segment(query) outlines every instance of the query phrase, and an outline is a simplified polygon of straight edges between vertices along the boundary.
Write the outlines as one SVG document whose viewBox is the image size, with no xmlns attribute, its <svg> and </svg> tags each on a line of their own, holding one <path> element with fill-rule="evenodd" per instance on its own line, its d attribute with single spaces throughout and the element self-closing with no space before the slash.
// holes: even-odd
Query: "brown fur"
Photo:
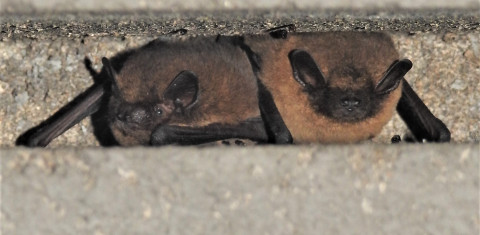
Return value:
<svg viewBox="0 0 480 235">
<path fill-rule="evenodd" d="M 387 35 L 379 33 L 333 32 L 325 33 L 299 33 L 289 34 L 287 39 L 273 39 L 268 36 L 253 36 L 246 38 L 246 43 L 262 58 L 260 77 L 272 94 L 279 111 L 282 116 L 296 143 L 303 143 L 320 142 L 324 143 L 347 142 L 355 142 L 371 138 L 378 134 L 386 123 L 391 119 L 401 95 L 401 85 L 389 94 L 376 115 L 356 123 L 338 122 L 315 112 L 309 103 L 308 96 L 293 77 L 288 54 L 295 49 L 301 49 L 310 53 L 326 77 L 334 87 L 350 87 L 356 89 L 365 85 L 368 79 L 374 79 L 375 86 L 393 61 L 399 58 L 391 40 Z M 365 70 L 372 78 L 361 78 L 354 83 L 348 78 L 332 74 L 333 69 L 342 70 L 338 67 L 338 66 L 354 65 Z"/>
<path fill-rule="evenodd" d="M 247 119 L 260 116 L 258 105 L 256 80 L 247 57 L 241 49 L 226 42 L 216 42 L 214 37 L 210 38 L 191 38 L 183 41 L 167 42 L 151 47 L 147 46 L 139 49 L 127 59 L 117 76 L 117 83 L 125 100 L 130 103 L 145 102 L 152 100 L 162 100 L 164 91 L 177 74 L 184 70 L 190 70 L 198 76 L 199 82 L 199 96 L 198 101 L 188 113 L 175 115 L 169 120 L 167 124 L 185 126 L 203 126 L 213 123 L 235 124 Z M 124 134 L 119 130 L 117 125 L 112 124 L 112 129 L 115 137 L 120 144 L 127 145 L 145 144 L 149 139 L 151 131 L 138 130 Z"/>
<path fill-rule="evenodd" d="M 100 75 L 115 74 L 118 89 L 113 89 L 113 95 L 103 96 L 109 98 L 107 118 L 101 118 L 109 123 L 115 138 L 121 145 L 149 144 L 152 132 L 159 124 L 199 127 L 215 123 L 220 124 L 237 124 L 248 119 L 260 116 L 259 108 L 257 82 L 247 55 L 251 55 L 251 51 L 247 50 L 236 41 L 222 40 L 218 41 L 213 37 L 201 37 L 177 41 L 155 41 L 143 47 L 122 52 L 110 60 L 101 61 L 107 64 Z M 359 122 L 334 120 L 320 114 L 311 104 L 312 100 L 302 87 L 293 77 L 289 54 L 294 49 L 304 50 L 311 55 L 320 68 L 332 87 L 341 88 L 361 89 L 371 82 L 377 84 L 389 66 L 398 56 L 391 40 L 387 35 L 378 33 L 332 32 L 328 33 L 289 34 L 287 39 L 275 39 L 268 36 L 247 36 L 245 41 L 260 58 L 260 78 L 272 94 L 279 111 L 296 143 L 327 142 L 354 142 L 370 138 L 376 135 L 391 117 L 401 95 L 402 85 L 388 95 L 383 101 L 375 114 Z M 162 99 L 164 92 L 179 73 L 186 70 L 193 72 L 198 78 L 199 85 L 198 102 L 182 112 L 174 105 L 176 93 L 167 100 Z M 45 133 L 43 124 L 28 131 L 25 137 L 19 137 L 18 144 L 24 142 L 30 146 L 49 143 L 41 135 L 36 136 L 37 131 L 48 134 L 75 121 L 69 119 L 70 115 L 61 114 L 52 116 L 45 126 L 50 127 Z M 96 84 L 91 90 L 85 92 L 93 100 L 85 101 L 83 95 L 77 97 L 72 107 L 78 109 L 84 107 L 85 115 L 100 105 L 100 96 L 109 91 L 103 89 L 103 84 Z M 195 95 L 193 86 L 187 87 L 190 91 L 181 96 L 189 106 L 188 99 Z M 166 115 L 153 116 L 138 114 L 154 113 L 159 114 L 159 109 Z M 420 107 L 420 111 L 427 114 L 426 118 L 430 118 L 428 109 Z M 450 137 L 448 130 L 440 120 L 437 126 L 444 127 Z M 128 116 L 136 118 L 133 122 L 123 118 Z M 126 113 L 132 114 L 143 108 L 135 115 L 122 115 Z M 343 93 L 342 89 L 335 89 L 337 93 Z M 417 97 L 412 90 L 410 96 Z M 190 79 L 195 75 L 188 73 Z M 123 108 L 123 112 L 115 112 Z"/>
</svg>

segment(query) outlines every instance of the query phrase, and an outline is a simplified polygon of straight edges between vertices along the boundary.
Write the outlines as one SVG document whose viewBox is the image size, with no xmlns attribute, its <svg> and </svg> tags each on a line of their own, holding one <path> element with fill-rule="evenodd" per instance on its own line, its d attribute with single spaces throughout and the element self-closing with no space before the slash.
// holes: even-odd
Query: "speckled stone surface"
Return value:
<svg viewBox="0 0 480 235">
<path fill-rule="evenodd" d="M 334 1 L 328 0 L 226 0 L 185 0 L 181 1 L 169 0 L 142 0 L 138 1 L 130 0 L 105 0 L 101 1 L 83 0 L 0 0 L 0 12 L 15 12 L 19 13 L 38 12 L 59 12 L 82 11 L 92 11 L 99 12 L 110 11 L 159 10 L 163 11 L 206 10 L 271 9 L 300 9 L 304 10 L 317 9 L 333 9 L 337 8 L 364 9 L 372 9 L 385 8 L 389 9 L 400 8 L 414 9 L 421 8 L 463 8 L 465 9 L 478 8 L 480 4 L 477 0 L 457 0 L 453 1 L 449 0 L 405 0 L 401 1 L 391 0 L 338 0 Z"/>
<path fill-rule="evenodd" d="M 480 85 L 480 19 L 476 11 L 457 11 L 422 11 L 374 12 L 355 11 L 348 13 L 344 11 L 328 12 L 265 12 L 201 13 L 197 12 L 160 14 L 149 13 L 141 14 L 111 14 L 107 15 L 85 14 L 18 16 L 11 15 L 1 17 L 0 46 L 0 126 L 0 146 L 12 146 L 17 136 L 49 116 L 90 85 L 92 80 L 83 64 L 84 56 L 91 58 L 95 68 L 100 69 L 101 57 L 113 55 L 127 48 L 138 46 L 158 36 L 179 28 L 189 29 L 188 35 L 199 35 L 263 33 L 265 29 L 295 22 L 298 31 L 325 31 L 334 30 L 385 31 L 391 34 L 402 57 L 411 59 L 415 65 L 406 77 L 416 91 L 435 115 L 445 122 L 451 131 L 453 142 L 478 142 L 480 138 Z M 53 142 L 51 146 L 97 146 L 88 119 L 86 119 Z M 406 127 L 398 117 L 394 118 L 374 141 L 388 143 L 393 135 L 406 133 Z"/>
<path fill-rule="evenodd" d="M 82 12 L 73 14 L 0 15 L 0 234 L 279 234 L 478 234 L 480 229 L 479 207 L 480 107 L 480 21 L 478 11 L 474 8 L 470 10 L 366 11 L 343 10 L 310 12 L 298 11 L 281 12 L 273 11 L 202 12 L 99 14 Z M 188 35 L 262 33 L 265 29 L 295 22 L 298 31 L 354 30 L 363 31 L 385 31 L 391 34 L 402 57 L 410 58 L 415 65 L 406 78 L 435 115 L 444 121 L 452 132 L 453 143 L 447 144 L 379 144 L 288 146 L 206 147 L 116 148 L 84 148 L 98 145 L 92 133 L 89 119 L 85 120 L 55 140 L 48 149 L 13 148 L 14 140 L 19 134 L 42 121 L 93 83 L 83 64 L 84 56 L 91 58 L 96 69 L 100 69 L 101 58 L 144 43 L 158 36 L 179 28 L 189 29 Z M 396 116 L 373 142 L 389 143 L 392 135 L 406 133 L 406 126 Z M 14 1 L 0 0 L 0 5 Z"/>
<path fill-rule="evenodd" d="M 310 146 L 216 147 L 200 148 L 192 147 L 134 148 L 76 148 L 48 150 L 19 148 L 2 152 L 2 207 L 0 221 L 5 234 L 235 234 L 479 234 L 479 146 L 462 144 L 384 145 L 363 144 L 346 146 Z"/>
</svg>

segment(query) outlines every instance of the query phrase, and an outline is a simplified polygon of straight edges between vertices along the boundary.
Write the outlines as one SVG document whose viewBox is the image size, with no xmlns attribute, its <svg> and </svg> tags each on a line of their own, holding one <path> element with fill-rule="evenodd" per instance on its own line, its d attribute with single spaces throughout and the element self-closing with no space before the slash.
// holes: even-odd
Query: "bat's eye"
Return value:
<svg viewBox="0 0 480 235">
<path fill-rule="evenodd" d="M 360 101 L 354 98 L 346 98 L 341 100 L 342 106 L 349 111 L 352 111 L 359 106 L 360 102 Z"/>
<path fill-rule="evenodd" d="M 342 105 L 345 106 L 356 106 L 360 103 L 359 102 L 358 100 L 353 100 L 345 99 L 343 100 L 342 101 Z"/>
<path fill-rule="evenodd" d="M 157 115 L 162 115 L 163 113 L 163 111 L 160 105 L 156 105 L 154 108 L 154 113 Z"/>
</svg>

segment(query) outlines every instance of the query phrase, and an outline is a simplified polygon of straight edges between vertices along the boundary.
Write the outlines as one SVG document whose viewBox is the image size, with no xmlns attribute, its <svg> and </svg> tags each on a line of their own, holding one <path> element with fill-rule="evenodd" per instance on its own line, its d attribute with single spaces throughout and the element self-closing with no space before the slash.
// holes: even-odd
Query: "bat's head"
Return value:
<svg viewBox="0 0 480 235">
<path fill-rule="evenodd" d="M 336 120 L 340 122 L 359 122 L 377 114 L 383 102 L 391 92 L 397 88 L 401 82 L 403 77 L 412 67 L 412 63 L 408 60 L 395 61 L 386 71 L 380 80 L 377 83 L 366 70 L 347 63 L 341 65 L 328 71 L 328 76 L 326 77 L 309 53 L 302 50 L 294 50 L 290 52 L 289 57 L 293 71 L 293 75 L 295 79 L 304 89 L 307 93 L 312 106 L 316 112 L 325 116 Z"/>
<path fill-rule="evenodd" d="M 125 99 L 125 88 L 121 90 L 117 83 L 118 75 L 107 58 L 103 58 L 102 62 L 110 78 L 112 86 L 112 92 L 109 103 L 109 119 L 110 127 L 117 141 L 123 145 L 149 144 L 151 132 L 159 125 L 167 123 L 174 113 L 182 113 L 191 108 L 197 103 L 199 86 L 197 76 L 192 72 L 187 70 L 179 72 L 161 94 L 156 94 L 155 89 L 144 91 L 151 94 L 144 94 L 142 100 L 131 102 Z"/>
</svg>

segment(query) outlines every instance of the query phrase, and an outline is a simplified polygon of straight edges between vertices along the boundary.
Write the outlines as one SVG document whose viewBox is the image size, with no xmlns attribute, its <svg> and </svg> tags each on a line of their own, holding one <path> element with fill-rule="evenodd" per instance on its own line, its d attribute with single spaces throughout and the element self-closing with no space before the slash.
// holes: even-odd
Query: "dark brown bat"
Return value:
<svg viewBox="0 0 480 235">
<path fill-rule="evenodd" d="M 400 60 L 391 38 L 387 34 L 381 33 L 347 32 L 303 33 L 286 33 L 286 30 L 281 29 L 266 35 L 257 35 L 245 37 L 245 43 L 255 52 L 259 66 L 258 76 L 273 96 L 274 101 L 287 127 L 296 143 L 320 142 L 325 143 L 347 143 L 374 138 L 391 118 L 396 109 L 417 140 L 444 142 L 450 140 L 450 132 L 443 122 L 436 118 L 422 102 L 403 77 L 412 68 L 412 63 L 406 59 Z"/>
<path fill-rule="evenodd" d="M 54 138 L 90 114 L 95 113 L 92 119 L 96 128 L 96 134 L 102 144 L 107 145 L 116 144 L 131 145 L 195 144 L 231 138 L 242 138 L 262 142 L 292 142 L 288 131 L 284 133 L 278 132 L 286 129 L 276 109 L 268 108 L 268 114 L 261 115 L 262 106 L 273 104 L 271 95 L 258 82 L 252 70 L 252 66 L 245 52 L 243 43 L 235 37 L 199 37 L 176 41 L 155 40 L 140 48 L 126 51 L 119 54 L 111 59 L 102 58 L 103 68 L 99 75 L 87 64 L 96 81 L 93 86 L 43 123 L 25 133 L 17 139 L 17 145 L 38 146 L 45 146 Z M 262 121 L 262 117 L 268 116 L 274 125 L 282 124 L 278 127 Z M 287 139 L 281 141 L 278 137 Z"/>
</svg>

